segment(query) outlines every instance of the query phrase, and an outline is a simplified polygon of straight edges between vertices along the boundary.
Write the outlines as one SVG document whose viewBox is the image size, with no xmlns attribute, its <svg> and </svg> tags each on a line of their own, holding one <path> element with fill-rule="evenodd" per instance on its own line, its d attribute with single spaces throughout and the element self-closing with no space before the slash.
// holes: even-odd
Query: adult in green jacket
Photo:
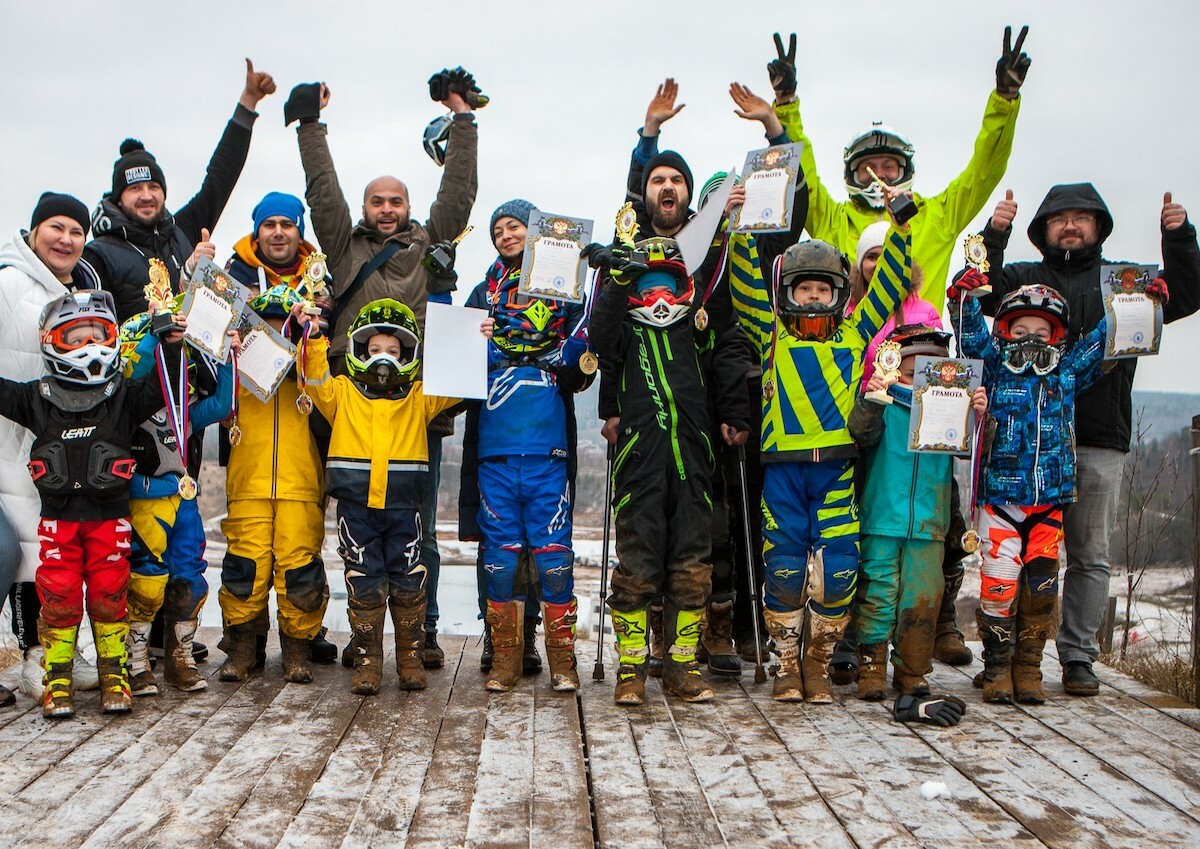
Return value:
<svg viewBox="0 0 1200 849">
<path fill-rule="evenodd" d="M 951 260 L 960 234 L 982 209 L 1005 172 L 1012 145 L 1020 105 L 1019 90 L 1030 62 L 1021 49 L 1027 28 L 1019 35 L 1015 47 L 1011 46 L 1011 29 L 1006 27 L 1004 50 L 997 64 L 997 87 L 989 96 L 982 123 L 969 164 L 944 190 L 934 196 L 913 195 L 919 211 L 911 223 L 913 263 L 924 269 L 926 284 L 920 296 L 941 310 Z M 812 238 L 830 242 L 855 262 L 856 245 L 863 229 L 886 216 L 881 193 L 867 173 L 868 165 L 888 184 L 910 190 L 914 172 L 914 149 L 905 136 L 879 123 L 856 135 L 844 150 L 846 188 L 850 196 L 846 201 L 835 201 L 818 176 L 811 144 L 803 128 L 796 91 L 795 34 L 791 36 L 790 50 L 785 54 L 779 35 L 775 36 L 779 57 L 768 65 L 776 97 L 774 107 L 790 141 L 804 143 L 801 161 L 809 192 L 809 205 L 805 228 Z"/>
</svg>

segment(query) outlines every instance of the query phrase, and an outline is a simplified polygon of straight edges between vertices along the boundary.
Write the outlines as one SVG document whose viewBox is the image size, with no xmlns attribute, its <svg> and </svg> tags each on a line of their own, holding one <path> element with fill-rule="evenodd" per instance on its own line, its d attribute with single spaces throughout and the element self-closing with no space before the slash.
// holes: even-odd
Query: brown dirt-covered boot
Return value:
<svg viewBox="0 0 1200 849">
<path fill-rule="evenodd" d="M 360 695 L 376 695 L 380 691 L 382 676 L 384 621 L 387 610 L 386 605 L 381 604 L 375 607 L 361 608 L 348 607 L 348 615 L 353 634 L 352 644 L 354 648 L 351 692 Z"/>
<path fill-rule="evenodd" d="M 93 621 L 92 626 L 97 654 L 97 667 L 99 678 L 101 711 L 106 714 L 125 713 L 131 711 L 131 695 L 127 664 L 127 641 L 129 633 L 129 623 L 124 621 L 106 623 Z"/>
<path fill-rule="evenodd" d="M 164 619 L 165 631 L 164 657 L 165 665 L 164 679 L 167 684 L 185 692 L 194 692 L 207 689 L 208 681 L 198 673 L 193 653 L 194 636 L 198 626 L 198 619 L 173 619 L 168 617 Z"/>
<path fill-rule="evenodd" d="M 44 718 L 53 719 L 71 718 L 75 715 L 72 693 L 72 675 L 78 629 L 78 625 L 66 627 L 52 627 L 39 618 L 38 625 L 39 636 L 43 649 L 43 682 L 42 705 Z"/>
<path fill-rule="evenodd" d="M 565 604 L 542 603 L 542 614 L 544 625 L 544 639 L 553 690 L 564 692 L 578 690 L 580 685 L 575 654 L 575 647 L 577 612 L 577 601 L 573 597 L 570 602 Z"/>
<path fill-rule="evenodd" d="M 963 635 L 957 626 L 957 610 L 956 603 L 963 579 L 963 568 L 961 560 L 953 560 L 952 563 L 943 563 L 943 576 L 945 582 L 937 619 L 933 656 L 941 662 L 954 666 L 969 665 L 974 659 L 973 652 L 965 644 Z"/>
<path fill-rule="evenodd" d="M 652 605 L 649 609 L 648 617 L 649 637 L 649 653 L 645 671 L 648 676 L 654 678 L 661 678 L 662 674 L 664 657 L 664 614 L 662 605 Z"/>
<path fill-rule="evenodd" d="M 1035 599 L 1030 590 L 1031 584 L 1043 580 L 1053 580 L 1056 576 L 1031 573 L 1023 576 L 1015 626 L 1015 642 L 1013 655 L 1012 674 L 1015 701 L 1024 704 L 1042 704 L 1046 701 L 1042 683 L 1041 665 L 1046 641 L 1054 636 L 1054 608 L 1058 592 L 1044 594 Z"/>
<path fill-rule="evenodd" d="M 742 662 L 733 637 L 733 598 L 720 601 L 710 601 L 707 606 L 704 626 L 697 649 L 697 660 L 706 663 L 710 672 L 723 675 L 740 675 L 742 670 Z"/>
<path fill-rule="evenodd" d="M 619 665 L 614 693 L 614 703 L 621 706 L 636 706 L 644 704 L 649 650 L 648 640 L 649 614 L 646 607 L 625 612 L 610 608 Z"/>
<path fill-rule="evenodd" d="M 396 660 L 400 689 L 405 691 L 424 690 L 427 685 L 425 658 L 426 635 L 424 625 L 427 604 L 423 593 L 418 596 L 416 603 L 409 603 L 402 599 L 389 599 L 389 607 L 395 633 Z"/>
<path fill-rule="evenodd" d="M 773 700 L 789 702 L 804 702 L 804 691 L 799 662 L 800 652 L 800 642 L 804 611 L 798 610 L 778 612 L 767 609 L 764 613 L 768 634 L 775 644 L 775 651 L 778 656 L 778 663 L 774 671 Z"/>
<path fill-rule="evenodd" d="M 291 683 L 307 684 L 313 680 L 311 671 L 307 665 L 310 641 L 305 638 L 296 638 L 287 636 L 281 633 L 280 638 L 282 650 L 282 663 L 285 680 Z"/>
<path fill-rule="evenodd" d="M 980 636 L 983 643 L 983 655 L 984 669 L 982 673 L 982 681 L 983 697 L 985 702 L 1008 704 L 1012 702 L 1013 690 L 1011 671 L 1013 622 L 1012 618 L 990 616 L 979 609 L 976 614 Z"/>
<path fill-rule="evenodd" d="M 831 704 L 834 700 L 828 671 L 835 645 L 844 633 L 849 620 L 848 614 L 833 618 L 822 615 L 810 609 L 808 613 L 805 635 L 805 645 L 802 666 L 802 671 L 805 700 L 813 704 Z"/>
<path fill-rule="evenodd" d="M 256 667 L 256 621 L 227 626 L 222 642 L 227 656 L 218 673 L 220 680 L 226 682 L 238 682 L 245 681 Z"/>
<path fill-rule="evenodd" d="M 857 648 L 858 662 L 858 698 L 868 701 L 881 701 L 887 697 L 886 687 L 887 643 L 868 645 L 859 644 Z"/>
<path fill-rule="evenodd" d="M 488 599 L 486 620 L 491 630 L 494 653 L 492 668 L 485 682 L 485 689 L 495 692 L 507 692 L 517 685 L 522 675 L 524 605 L 523 601 L 496 602 Z"/>
<path fill-rule="evenodd" d="M 712 700 L 715 696 L 714 692 L 703 680 L 696 654 L 705 612 L 703 608 L 692 610 L 678 610 L 668 606 L 664 612 L 666 650 L 664 659 L 663 682 L 664 690 L 687 702 L 704 702 Z"/>
<path fill-rule="evenodd" d="M 938 611 L 940 607 L 940 597 L 922 595 L 915 598 L 910 606 L 899 611 L 894 634 L 893 673 L 893 687 L 903 695 L 927 696 L 931 692 L 925 676 L 931 673 Z"/>
</svg>

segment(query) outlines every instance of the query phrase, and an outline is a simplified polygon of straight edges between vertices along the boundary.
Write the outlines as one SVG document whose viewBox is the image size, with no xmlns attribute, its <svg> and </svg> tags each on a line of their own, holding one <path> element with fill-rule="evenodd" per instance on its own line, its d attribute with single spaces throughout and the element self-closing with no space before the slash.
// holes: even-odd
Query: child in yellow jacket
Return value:
<svg viewBox="0 0 1200 849">
<path fill-rule="evenodd" d="M 411 309 L 396 300 L 382 299 L 366 304 L 350 326 L 346 375 L 332 376 L 328 368 L 327 341 L 298 306 L 292 314 L 311 328 L 304 350 L 305 376 L 314 404 L 333 428 L 326 471 L 326 493 L 338 499 L 339 552 L 344 560 L 355 655 L 352 693 L 376 695 L 381 683 L 385 609 L 390 608 L 396 635 L 397 666 L 402 690 L 424 689 L 426 681 L 422 658 L 426 601 L 426 570 L 421 561 L 422 531 L 419 512 L 429 473 L 427 426 L 437 414 L 457 404 L 461 399 L 425 396 L 420 378 L 421 333 Z M 491 319 L 482 324 L 481 331 L 490 337 Z"/>
</svg>

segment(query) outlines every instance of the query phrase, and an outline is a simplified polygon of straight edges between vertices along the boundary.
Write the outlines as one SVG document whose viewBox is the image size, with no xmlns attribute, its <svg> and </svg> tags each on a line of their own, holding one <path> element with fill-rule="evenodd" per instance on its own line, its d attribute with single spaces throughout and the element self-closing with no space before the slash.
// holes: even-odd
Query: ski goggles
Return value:
<svg viewBox="0 0 1200 849">
<path fill-rule="evenodd" d="M 118 338 L 118 329 L 115 323 L 94 317 L 81 317 L 66 322 L 44 333 L 43 341 L 53 346 L 55 350 L 65 353 L 75 351 L 90 345 L 97 345 L 110 348 L 116 347 Z"/>
<path fill-rule="evenodd" d="M 1027 339 L 1005 345 L 1002 352 L 1003 362 L 1006 369 L 1015 374 L 1021 374 L 1031 369 L 1039 376 L 1047 375 L 1057 368 L 1061 355 L 1059 350 L 1037 339 Z"/>
</svg>

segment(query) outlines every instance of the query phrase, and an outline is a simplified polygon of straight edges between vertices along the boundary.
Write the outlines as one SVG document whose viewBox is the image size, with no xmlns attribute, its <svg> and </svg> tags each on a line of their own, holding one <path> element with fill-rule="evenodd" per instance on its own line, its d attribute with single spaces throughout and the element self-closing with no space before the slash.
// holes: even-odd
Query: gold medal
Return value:
<svg viewBox="0 0 1200 849">
<path fill-rule="evenodd" d="M 235 420 L 229 427 L 228 432 L 228 438 L 231 446 L 236 446 L 240 444 L 242 437 L 241 429 Z"/>
<path fill-rule="evenodd" d="M 971 528 L 966 531 L 962 536 L 961 541 L 961 546 L 962 550 L 969 554 L 976 552 L 980 546 L 980 537 L 978 533 L 975 529 Z"/>
<path fill-rule="evenodd" d="M 185 473 L 179 480 L 178 489 L 181 498 L 188 501 L 194 500 L 197 496 L 198 492 L 198 486 L 196 480 L 188 474 Z"/>
<path fill-rule="evenodd" d="M 770 401 L 775 392 L 775 385 L 773 379 L 769 377 L 763 380 L 762 391 L 764 399 Z"/>
<path fill-rule="evenodd" d="M 304 415 L 310 415 L 313 410 L 313 402 L 310 396 L 305 393 L 303 393 L 297 398 L 296 405 L 299 411 Z"/>
<path fill-rule="evenodd" d="M 709 318 L 707 312 L 703 306 L 702 306 L 696 311 L 694 320 L 696 328 L 700 331 L 704 331 L 708 328 L 709 322 Z"/>
<path fill-rule="evenodd" d="M 578 364 L 579 369 L 583 374 L 588 375 L 594 374 L 598 368 L 598 358 L 596 354 L 590 351 L 585 351 L 580 357 Z"/>
</svg>

